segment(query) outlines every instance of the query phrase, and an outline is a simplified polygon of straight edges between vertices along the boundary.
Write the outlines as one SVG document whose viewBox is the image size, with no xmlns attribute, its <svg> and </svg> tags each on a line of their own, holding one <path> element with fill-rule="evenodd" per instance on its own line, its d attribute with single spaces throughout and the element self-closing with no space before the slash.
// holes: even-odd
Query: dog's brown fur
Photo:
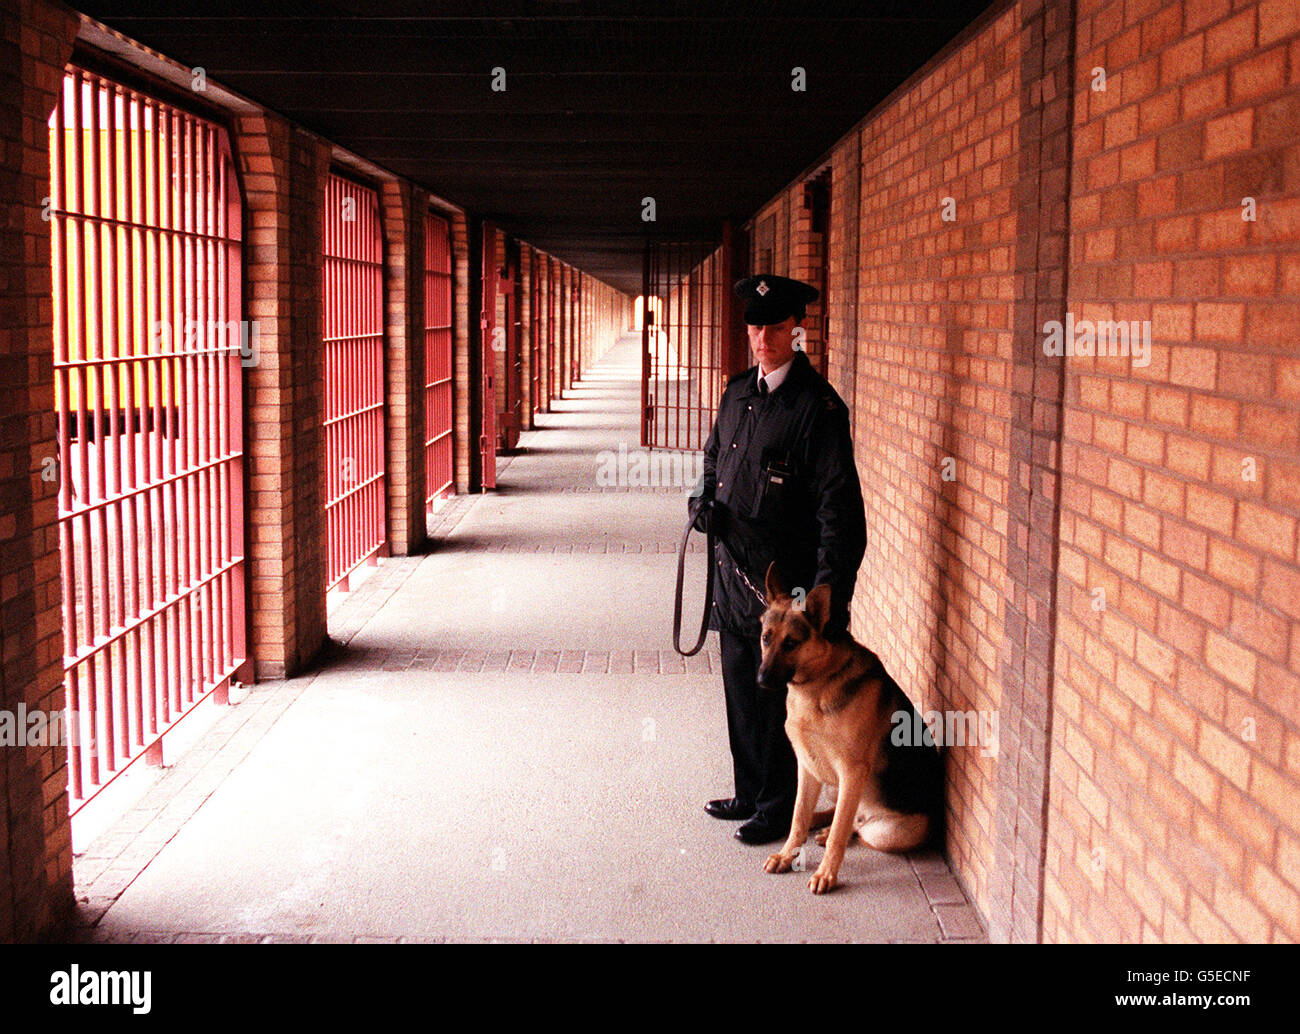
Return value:
<svg viewBox="0 0 1300 1034">
<path fill-rule="evenodd" d="M 762 661 L 758 678 L 769 685 L 787 683 L 787 732 L 798 761 L 798 785 L 792 825 L 784 846 L 764 861 L 767 873 L 790 872 L 810 831 L 825 814 L 814 812 L 823 784 L 838 787 L 833 822 L 823 840 L 827 851 L 809 881 L 809 889 L 817 895 L 834 889 L 848 842 L 855 832 L 868 846 L 885 852 L 905 852 L 923 844 L 930 831 L 930 815 L 892 810 L 886 803 L 881 778 L 890 760 L 891 715 L 901 706 L 912 707 L 873 652 L 846 636 L 830 640 L 822 635 L 830 608 L 830 586 L 820 585 L 809 592 L 801 610 L 780 585 L 773 563 L 766 575 L 767 608 L 762 617 Z"/>
</svg>

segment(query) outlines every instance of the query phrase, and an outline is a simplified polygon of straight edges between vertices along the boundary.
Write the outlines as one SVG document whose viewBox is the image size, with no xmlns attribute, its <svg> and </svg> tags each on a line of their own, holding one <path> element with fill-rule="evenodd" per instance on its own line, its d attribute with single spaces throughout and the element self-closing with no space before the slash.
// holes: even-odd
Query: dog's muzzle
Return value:
<svg viewBox="0 0 1300 1034">
<path fill-rule="evenodd" d="M 779 671 L 774 667 L 760 666 L 757 675 L 757 685 L 764 690 L 785 692 L 786 688 L 793 671 Z"/>
</svg>

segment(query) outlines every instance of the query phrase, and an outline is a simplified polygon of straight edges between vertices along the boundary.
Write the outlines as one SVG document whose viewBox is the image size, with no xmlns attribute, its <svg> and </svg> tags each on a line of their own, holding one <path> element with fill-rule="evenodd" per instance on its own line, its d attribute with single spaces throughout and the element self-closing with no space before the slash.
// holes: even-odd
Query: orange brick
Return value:
<svg viewBox="0 0 1300 1034">
<path fill-rule="evenodd" d="M 1287 775 L 1257 759 L 1252 764 L 1251 796 L 1258 804 L 1292 831 L 1300 831 L 1300 793 L 1296 793 L 1296 783 L 1294 775 Z"/>
<path fill-rule="evenodd" d="M 1197 746 L 1201 757 L 1243 791 L 1247 790 L 1249 784 L 1250 754 L 1240 740 L 1227 734 L 1221 729 L 1209 723 L 1201 722 Z"/>
<path fill-rule="evenodd" d="M 1141 418 L 1144 414 L 1145 408 L 1146 387 L 1139 383 L 1120 381 L 1108 382 L 1112 384 L 1110 408 L 1114 414 Z M 1300 380 L 1300 374 L 1296 379 Z"/>
<path fill-rule="evenodd" d="M 1153 387 L 1150 393 L 1150 417 L 1153 421 L 1186 427 L 1188 423 L 1188 414 L 1189 398 L 1188 393 L 1170 389 Z"/>
<path fill-rule="evenodd" d="M 1195 334 L 1199 340 L 1216 340 L 1228 342 L 1240 342 L 1245 320 L 1245 306 L 1239 303 L 1197 303 L 1195 307 Z"/>
<path fill-rule="evenodd" d="M 1244 500 L 1240 505 L 1237 523 L 1237 537 L 1241 543 L 1266 552 L 1271 552 L 1288 560 L 1294 555 L 1297 525 L 1296 518 Z"/>
<path fill-rule="evenodd" d="M 1236 943 L 1240 940 L 1228 925 L 1221 920 L 1200 897 L 1193 893 L 1190 900 L 1188 924 L 1194 936 L 1203 943 L 1225 944 Z"/>
<path fill-rule="evenodd" d="M 1300 937 L 1300 894 L 1269 868 L 1252 859 L 1247 864 L 1249 882 L 1248 888 L 1254 900 L 1294 938 Z"/>
<path fill-rule="evenodd" d="M 1190 252 L 1196 249 L 1197 233 L 1197 221 L 1193 216 L 1180 215 L 1157 221 L 1155 228 L 1155 246 L 1159 252 Z M 1241 240 L 1245 239 L 1244 225 L 1241 234 Z"/>
<path fill-rule="evenodd" d="M 1204 34 L 1204 55 L 1206 63 L 1211 67 L 1231 58 L 1248 52 L 1255 47 L 1255 9 L 1247 9 L 1238 15 L 1208 29 Z"/>
<path fill-rule="evenodd" d="M 1259 582 L 1260 572 L 1260 562 L 1254 554 L 1238 547 L 1215 539 L 1209 542 L 1209 561 L 1206 569 L 1209 574 L 1223 582 L 1244 592 L 1254 593 Z"/>
<path fill-rule="evenodd" d="M 1185 573 L 1183 581 L 1182 603 L 1187 609 L 1203 618 L 1212 625 L 1225 626 L 1229 619 L 1231 598 L 1229 594 L 1221 585 L 1195 574 Z"/>
<path fill-rule="evenodd" d="M 1213 811 L 1216 806 L 1220 777 L 1181 746 L 1176 746 L 1174 750 L 1173 778 L 1207 808 Z"/>
<path fill-rule="evenodd" d="M 1233 599 L 1231 633 L 1238 642 L 1261 658 L 1269 658 L 1285 664 L 1290 626 L 1286 620 L 1255 601 L 1237 597 Z"/>
<path fill-rule="evenodd" d="M 1294 564 L 1265 559 L 1263 563 L 1263 575 L 1261 585 L 1261 598 L 1266 602 L 1295 620 L 1300 621 L 1300 569 Z"/>
<path fill-rule="evenodd" d="M 1207 443 L 1171 434 L 1166 441 L 1167 465 L 1171 470 L 1191 478 L 1204 480 L 1209 477 L 1211 458 L 1211 446 Z"/>
<path fill-rule="evenodd" d="M 1179 587 L 1181 574 L 1178 568 L 1155 554 L 1142 552 L 1140 564 L 1140 581 L 1159 595 L 1169 599 L 1177 599 L 1179 595 Z"/>
<path fill-rule="evenodd" d="M 1279 460 L 1271 460 L 1267 466 L 1267 471 L 1261 461 L 1258 465 L 1258 475 L 1261 480 L 1267 476 L 1268 486 L 1268 499 L 1271 504 L 1300 510 L 1300 465 L 1287 463 Z"/>
<path fill-rule="evenodd" d="M 1232 104 L 1239 104 L 1267 93 L 1283 89 L 1286 85 L 1287 49 L 1280 46 L 1238 64 L 1231 69 L 1230 90 Z"/>
<path fill-rule="evenodd" d="M 1236 505 L 1233 499 L 1211 488 L 1198 485 L 1188 485 L 1187 491 L 1186 519 L 1210 530 L 1216 531 L 1228 536 L 1232 535 Z"/>
<path fill-rule="evenodd" d="M 1273 394 L 1279 400 L 1300 401 L 1300 359 L 1279 358 L 1274 365 L 1275 386 Z"/>
<path fill-rule="evenodd" d="M 1221 71 L 1200 78 L 1185 85 L 1182 91 L 1183 117 L 1188 120 L 1192 120 L 1210 112 L 1221 111 L 1225 104 L 1227 93 L 1227 76 Z"/>
<path fill-rule="evenodd" d="M 1162 85 L 1169 85 L 1198 73 L 1203 69 L 1205 49 L 1205 34 L 1197 33 L 1170 46 L 1160 56 L 1160 81 Z"/>
<path fill-rule="evenodd" d="M 1272 387 L 1273 377 L 1272 365 L 1269 356 L 1226 351 L 1220 358 L 1218 388 L 1221 393 L 1241 396 L 1248 399 L 1266 399 Z"/>
<path fill-rule="evenodd" d="M 1216 382 L 1219 355 L 1214 349 L 1186 346 L 1173 346 L 1170 351 L 1170 379 L 1173 383 L 1187 387 L 1205 390 L 1213 390 Z M 1156 333 L 1153 319 L 1153 334 Z"/>
<path fill-rule="evenodd" d="M 1230 0 L 1184 0 L 1183 6 L 1185 14 L 1181 31 L 1189 33 L 1203 28 L 1208 25 L 1218 21 L 1230 12 L 1232 6 Z"/>
<path fill-rule="evenodd" d="M 1143 502 L 1164 513 L 1180 516 L 1183 514 L 1185 488 L 1181 482 L 1149 470 L 1144 479 Z"/>
<path fill-rule="evenodd" d="M 1272 295 L 1275 289 L 1276 269 L 1276 256 L 1269 254 L 1258 254 L 1254 255 L 1229 255 L 1223 257 L 1223 292 L 1228 295 Z"/>
<path fill-rule="evenodd" d="M 1126 454 L 1135 461 L 1157 465 L 1163 463 L 1164 443 L 1164 435 L 1159 431 L 1135 425 L 1130 425 L 1127 432 Z"/>
<path fill-rule="evenodd" d="M 1290 350 L 1295 348 L 1297 337 L 1297 328 L 1300 324 L 1300 305 L 1289 303 L 1253 303 L 1249 312 L 1247 338 L 1252 344 L 1277 346 L 1281 349 Z"/>
<path fill-rule="evenodd" d="M 1258 495 L 1258 486 L 1268 467 L 1275 466 L 1277 461 L 1268 461 L 1257 452 L 1245 452 L 1225 446 L 1214 446 L 1211 467 L 1213 481 L 1234 491 L 1249 495 Z"/>
<path fill-rule="evenodd" d="M 1162 542 L 1163 553 L 1170 558 L 1197 569 L 1205 569 L 1208 553 L 1208 538 L 1204 532 L 1175 522 L 1167 522 L 1164 527 Z"/>
<path fill-rule="evenodd" d="M 1300 33 L 1300 6 L 1290 0 L 1261 0 L 1259 7 L 1259 21 L 1258 34 L 1260 47 L 1265 46 L 1275 41 Z"/>
<path fill-rule="evenodd" d="M 1254 225 L 1242 220 L 1240 206 L 1219 212 L 1202 215 L 1199 220 L 1196 233 L 1196 247 L 1203 252 L 1218 252 L 1243 246 L 1247 243 L 1250 227 Z"/>
</svg>

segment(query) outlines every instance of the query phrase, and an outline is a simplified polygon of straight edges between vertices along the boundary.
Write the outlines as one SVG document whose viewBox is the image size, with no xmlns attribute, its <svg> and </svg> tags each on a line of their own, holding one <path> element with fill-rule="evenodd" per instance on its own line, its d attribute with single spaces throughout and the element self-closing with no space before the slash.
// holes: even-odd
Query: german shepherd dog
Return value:
<svg viewBox="0 0 1300 1034">
<path fill-rule="evenodd" d="M 885 670 L 878 656 L 846 634 L 832 639 L 822 635 L 830 610 L 830 586 L 821 584 L 808 592 L 801 609 L 785 590 L 772 563 L 766 574 L 767 607 L 762 617 L 762 659 L 758 675 L 759 684 L 772 689 L 787 686 L 786 731 L 798 760 L 797 792 L 791 829 L 783 848 L 766 859 L 763 869 L 770 874 L 791 871 L 811 829 L 832 815 L 814 812 L 824 784 L 838 788 L 830 831 L 817 839 L 827 847 L 822 861 L 808 881 L 814 895 L 834 889 L 847 845 L 854 832 L 870 847 L 887 852 L 906 852 L 924 844 L 942 815 L 942 759 L 934 745 L 897 745 L 891 733 L 902 712 L 912 728 L 920 729 L 912 704 Z"/>
</svg>

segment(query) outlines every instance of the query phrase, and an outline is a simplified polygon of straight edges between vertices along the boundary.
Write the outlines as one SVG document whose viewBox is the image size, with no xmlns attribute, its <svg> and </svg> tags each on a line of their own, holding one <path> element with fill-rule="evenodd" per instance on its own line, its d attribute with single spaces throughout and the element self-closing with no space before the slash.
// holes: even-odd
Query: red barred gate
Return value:
<svg viewBox="0 0 1300 1034">
<path fill-rule="evenodd" d="M 385 475 L 383 251 L 378 192 L 333 173 L 327 181 L 323 221 L 324 383 L 325 462 L 328 587 L 348 589 L 348 575 L 365 561 L 373 561 L 386 550 Z"/>
<path fill-rule="evenodd" d="M 730 345 L 732 297 L 728 281 L 729 247 L 712 243 L 654 242 L 647 244 L 643 270 L 644 317 L 642 323 L 642 444 L 651 447 L 691 450 L 703 450 L 725 382 Z"/>
<path fill-rule="evenodd" d="M 73 68 L 64 78 L 60 100 L 50 120 L 53 341 L 58 448 L 57 471 L 71 808 L 74 813 L 142 755 L 161 762 L 162 736 L 206 697 L 224 691 L 246 660 L 243 534 L 242 363 L 256 362 L 256 330 L 241 322 L 241 204 L 226 134 L 218 125 L 97 75 Z"/>
<path fill-rule="evenodd" d="M 425 439 L 426 511 L 434 500 L 453 491 L 452 294 L 452 257 L 450 225 L 447 220 L 432 213 L 425 213 L 424 299 L 425 303 Z"/>
</svg>

